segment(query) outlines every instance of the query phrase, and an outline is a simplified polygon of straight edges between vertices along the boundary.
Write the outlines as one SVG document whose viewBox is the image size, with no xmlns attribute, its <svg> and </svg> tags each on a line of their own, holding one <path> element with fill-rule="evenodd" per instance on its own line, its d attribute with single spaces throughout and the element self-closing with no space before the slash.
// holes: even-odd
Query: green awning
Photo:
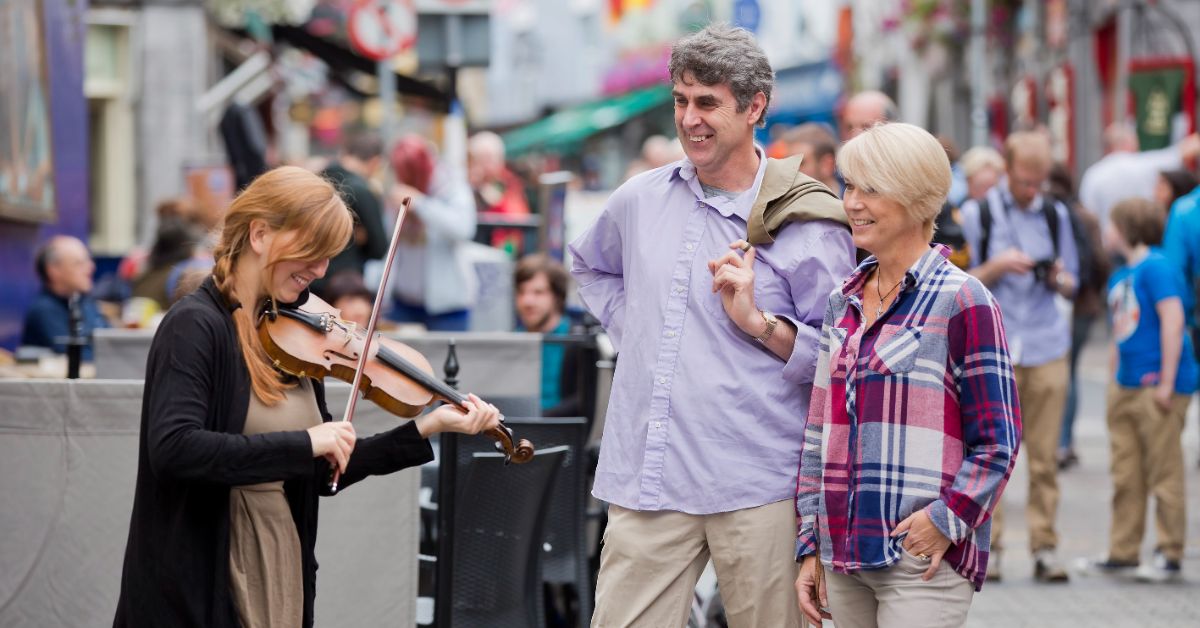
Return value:
<svg viewBox="0 0 1200 628">
<path fill-rule="evenodd" d="M 536 149 L 549 150 L 568 150 L 594 134 L 613 127 L 666 103 L 671 100 L 671 88 L 666 84 L 633 91 L 613 98 L 585 104 L 562 110 L 542 119 L 511 131 L 503 135 L 507 154 L 510 158 Z"/>
</svg>

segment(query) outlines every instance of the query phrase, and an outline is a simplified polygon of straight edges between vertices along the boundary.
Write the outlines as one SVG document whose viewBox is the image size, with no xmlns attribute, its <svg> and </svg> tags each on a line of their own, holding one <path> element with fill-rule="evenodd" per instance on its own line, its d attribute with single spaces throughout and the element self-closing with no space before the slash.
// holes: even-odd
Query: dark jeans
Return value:
<svg viewBox="0 0 1200 628">
<path fill-rule="evenodd" d="M 1073 427 L 1077 409 L 1077 390 L 1078 386 L 1077 367 L 1078 358 L 1082 348 L 1086 343 L 1089 332 L 1096 318 L 1095 316 L 1075 316 L 1072 322 L 1072 340 L 1069 364 L 1069 384 L 1062 425 L 1059 448 L 1064 450 L 1073 446 Z"/>
<path fill-rule="evenodd" d="M 422 323 L 430 331 L 467 331 L 469 327 L 470 315 L 470 310 L 458 310 L 434 315 L 427 312 L 424 307 L 407 305 L 397 301 L 393 301 L 391 310 L 386 317 L 390 320 L 401 323 Z"/>
</svg>

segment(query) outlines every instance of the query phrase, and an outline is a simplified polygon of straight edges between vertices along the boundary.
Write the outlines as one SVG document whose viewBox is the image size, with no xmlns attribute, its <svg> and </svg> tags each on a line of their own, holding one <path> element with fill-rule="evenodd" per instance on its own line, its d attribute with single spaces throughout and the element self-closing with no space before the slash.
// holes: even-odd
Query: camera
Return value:
<svg viewBox="0 0 1200 628">
<path fill-rule="evenodd" d="M 1045 284 L 1049 284 L 1049 279 L 1050 273 L 1054 265 L 1055 261 L 1054 259 L 1045 259 L 1035 261 L 1032 271 L 1037 282 Z"/>
</svg>

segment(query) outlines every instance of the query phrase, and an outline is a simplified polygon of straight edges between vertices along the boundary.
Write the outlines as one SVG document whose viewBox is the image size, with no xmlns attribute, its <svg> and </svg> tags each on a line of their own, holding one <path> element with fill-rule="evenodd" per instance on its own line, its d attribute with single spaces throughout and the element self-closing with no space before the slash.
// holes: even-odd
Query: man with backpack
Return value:
<svg viewBox="0 0 1200 628">
<path fill-rule="evenodd" d="M 1059 298 L 1073 298 L 1078 285 L 1078 253 L 1067 208 L 1043 192 L 1052 164 L 1050 143 L 1044 134 L 1031 132 L 1012 133 L 1005 145 L 1006 176 L 979 201 L 967 201 L 961 209 L 964 234 L 971 252 L 970 271 L 993 292 L 1002 312 L 1017 383 L 1023 427 L 1022 444 L 1029 467 L 1029 495 L 1027 509 L 1036 580 L 1043 582 L 1062 582 L 1069 579 L 1056 554 L 1057 536 L 1055 528 L 1058 500 L 1056 453 L 1068 387 L 1068 361 L 1071 339 L 1069 315 L 1056 302 Z M 993 522 L 992 548 L 997 564 L 988 568 L 989 575 L 1000 573 L 1002 526 L 1001 508 L 997 506 Z"/>
</svg>

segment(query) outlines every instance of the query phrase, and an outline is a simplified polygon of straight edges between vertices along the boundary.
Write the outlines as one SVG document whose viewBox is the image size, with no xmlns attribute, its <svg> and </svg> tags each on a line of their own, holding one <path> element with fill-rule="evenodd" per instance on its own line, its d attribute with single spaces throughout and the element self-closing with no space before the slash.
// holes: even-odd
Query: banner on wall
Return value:
<svg viewBox="0 0 1200 628">
<path fill-rule="evenodd" d="M 1195 131 L 1195 96 L 1194 67 L 1190 59 L 1182 58 L 1137 60 L 1130 62 L 1129 77 L 1130 106 L 1136 117 L 1136 126 L 1141 150 L 1159 149 L 1168 146 L 1181 135 Z"/>
<path fill-rule="evenodd" d="M 1066 164 L 1073 171 L 1075 167 L 1074 99 L 1074 67 L 1069 63 L 1064 63 L 1050 71 L 1046 81 L 1045 93 L 1047 104 L 1047 126 L 1050 132 L 1054 161 Z"/>
</svg>

